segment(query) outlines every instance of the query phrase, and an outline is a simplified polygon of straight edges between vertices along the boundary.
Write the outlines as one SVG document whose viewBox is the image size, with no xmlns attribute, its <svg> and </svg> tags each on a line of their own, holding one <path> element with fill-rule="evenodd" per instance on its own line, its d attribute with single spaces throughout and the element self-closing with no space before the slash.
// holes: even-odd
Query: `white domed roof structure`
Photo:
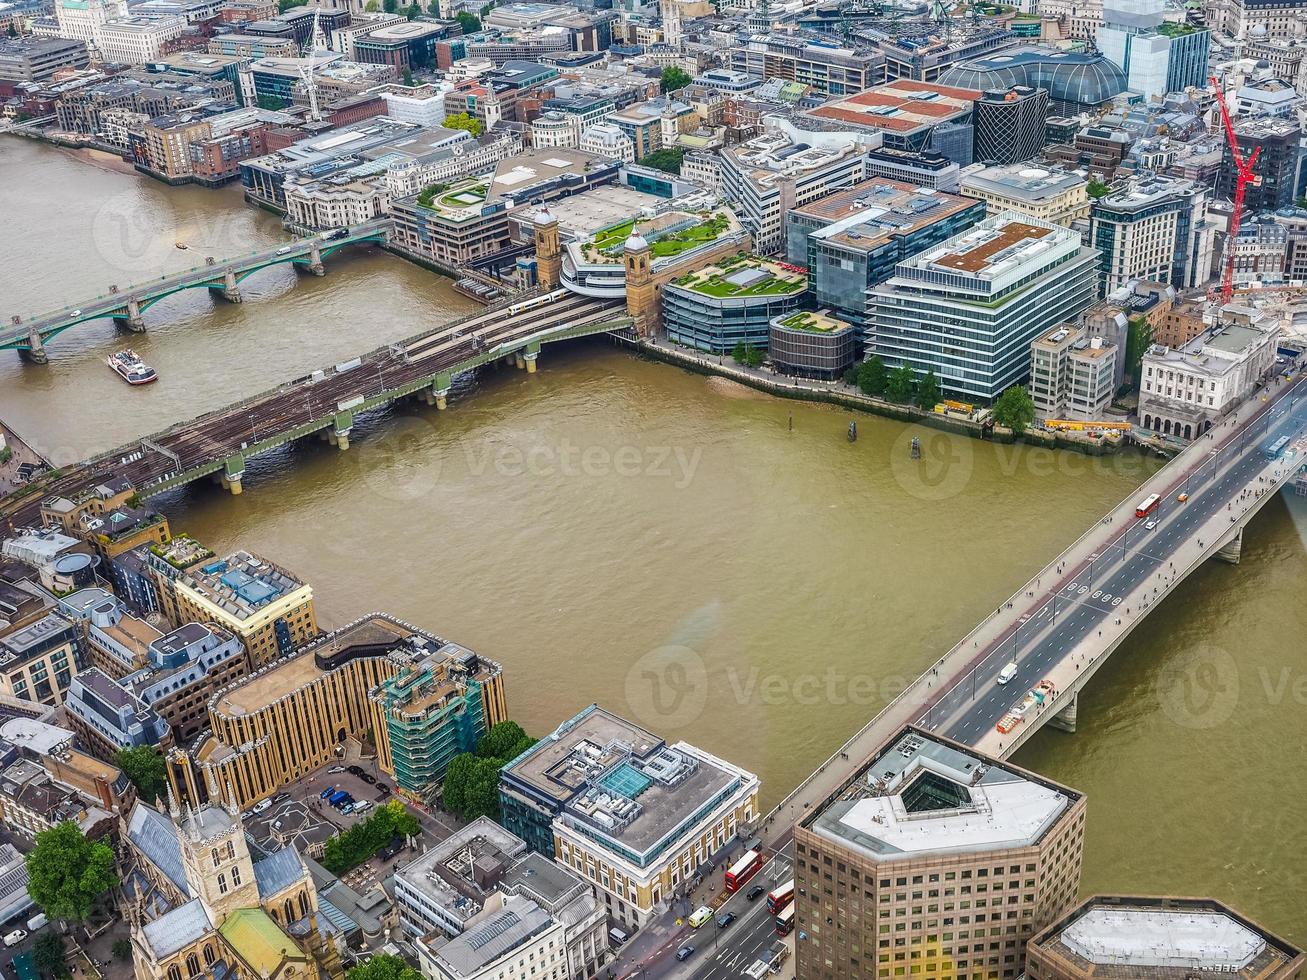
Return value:
<svg viewBox="0 0 1307 980">
<path fill-rule="evenodd" d="M 626 241 L 624 246 L 627 251 L 639 251 L 649 248 L 648 243 L 645 238 L 633 229 L 631 234 Z"/>
</svg>

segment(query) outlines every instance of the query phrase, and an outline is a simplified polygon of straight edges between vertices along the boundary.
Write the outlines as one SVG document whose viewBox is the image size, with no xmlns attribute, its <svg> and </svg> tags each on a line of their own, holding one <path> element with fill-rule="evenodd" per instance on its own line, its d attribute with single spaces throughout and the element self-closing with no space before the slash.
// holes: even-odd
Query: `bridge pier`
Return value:
<svg viewBox="0 0 1307 980">
<path fill-rule="evenodd" d="M 526 364 L 523 354 L 519 351 L 514 353 L 513 357 L 514 359 L 514 364 L 516 368 L 521 369 L 525 368 Z"/>
<path fill-rule="evenodd" d="M 336 416 L 332 427 L 327 430 L 327 437 L 329 442 L 340 450 L 345 452 L 349 447 L 349 435 L 352 428 L 353 416 L 352 412 L 342 412 Z"/>
<path fill-rule="evenodd" d="M 1049 726 L 1068 733 L 1075 733 L 1077 724 L 1078 702 L 1078 692 L 1071 696 L 1070 701 L 1045 723 Z"/>
<path fill-rule="evenodd" d="M 127 302 L 125 316 L 113 316 L 115 325 L 121 329 L 134 333 L 144 333 L 146 329 L 139 301 L 131 297 Z"/>
<path fill-rule="evenodd" d="M 245 466 L 245 460 L 243 456 L 237 455 L 226 460 L 222 470 L 217 474 L 220 484 L 234 496 L 242 494 L 243 486 L 243 478 Z"/>
<path fill-rule="evenodd" d="M 325 276 L 325 267 L 322 260 L 320 247 L 315 243 L 311 248 L 309 255 L 310 262 L 304 267 L 312 274 L 316 276 Z"/>
<path fill-rule="evenodd" d="M 523 356 L 527 373 L 535 373 L 537 369 L 537 359 L 540 354 L 541 346 L 538 340 L 529 343 L 523 354 Z"/>
<path fill-rule="evenodd" d="M 242 298 L 234 271 L 227 271 L 223 277 L 223 283 L 220 292 L 224 299 L 232 303 L 238 303 L 242 302 Z"/>
<path fill-rule="evenodd" d="M 28 334 L 29 347 L 25 350 L 19 349 L 20 357 L 27 362 L 35 364 L 47 364 L 49 359 L 45 348 L 43 339 L 37 326 L 31 325 Z"/>
<path fill-rule="evenodd" d="M 1220 561 L 1234 565 L 1240 565 L 1243 527 L 1239 527 L 1234 535 L 1221 546 L 1214 556 Z"/>
</svg>

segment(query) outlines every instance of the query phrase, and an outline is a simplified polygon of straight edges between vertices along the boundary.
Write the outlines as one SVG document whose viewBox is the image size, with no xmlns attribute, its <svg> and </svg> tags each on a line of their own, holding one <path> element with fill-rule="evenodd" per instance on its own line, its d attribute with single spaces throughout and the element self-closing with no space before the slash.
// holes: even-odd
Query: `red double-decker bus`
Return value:
<svg viewBox="0 0 1307 980">
<path fill-rule="evenodd" d="M 750 849 L 740 859 L 725 872 L 725 887 L 728 892 L 735 892 L 753 876 L 761 867 L 763 862 L 761 852 L 755 849 Z"/>
<path fill-rule="evenodd" d="M 1136 517 L 1141 518 L 1146 517 L 1157 508 L 1161 498 L 1159 494 L 1152 494 L 1138 504 L 1136 510 Z"/>
<path fill-rule="evenodd" d="M 794 880 L 792 879 L 778 886 L 775 890 L 768 893 L 767 902 L 769 912 L 775 915 L 792 901 L 794 893 Z"/>
<path fill-rule="evenodd" d="M 777 914 L 775 919 L 776 933 L 779 936 L 787 936 L 793 929 L 794 925 L 795 907 L 795 903 L 791 900 L 782 911 Z"/>
</svg>

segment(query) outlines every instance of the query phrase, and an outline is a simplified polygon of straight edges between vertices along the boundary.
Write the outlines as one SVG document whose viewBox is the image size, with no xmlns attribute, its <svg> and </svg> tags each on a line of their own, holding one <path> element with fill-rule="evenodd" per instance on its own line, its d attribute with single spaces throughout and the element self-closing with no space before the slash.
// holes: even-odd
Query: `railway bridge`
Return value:
<svg viewBox="0 0 1307 980">
<path fill-rule="evenodd" d="M 127 287 L 111 286 L 108 292 L 56 310 L 27 317 L 11 316 L 9 329 L 0 335 L 0 349 L 16 350 L 27 361 L 44 364 L 48 361 L 47 342 L 54 337 L 81 324 L 98 319 L 111 319 L 121 328 L 131 332 L 145 331 L 143 312 L 165 298 L 183 290 L 203 288 L 229 302 L 241 302 L 240 282 L 255 272 L 273 265 L 288 264 L 315 275 L 325 275 L 324 259 L 341 249 L 363 243 L 386 243 L 391 225 L 389 219 L 381 219 L 336 232 L 302 238 L 290 244 L 229 259 L 206 258 L 205 264 Z"/>
</svg>

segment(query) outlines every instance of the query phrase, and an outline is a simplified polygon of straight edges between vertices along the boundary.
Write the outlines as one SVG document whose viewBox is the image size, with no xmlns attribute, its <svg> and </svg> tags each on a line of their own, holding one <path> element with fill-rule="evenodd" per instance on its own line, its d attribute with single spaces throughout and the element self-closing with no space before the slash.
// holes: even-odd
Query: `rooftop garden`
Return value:
<svg viewBox="0 0 1307 980">
<path fill-rule="evenodd" d="M 738 298 L 787 295 L 806 289 L 806 277 L 795 274 L 789 276 L 780 266 L 742 252 L 716 265 L 678 277 L 675 284 L 715 298 Z"/>
<path fill-rule="evenodd" d="M 845 328 L 848 324 L 820 313 L 804 312 L 798 312 L 780 321 L 780 326 L 789 329 L 817 333 L 833 333 Z"/>
<path fill-rule="evenodd" d="M 718 239 L 730 226 L 729 218 L 724 213 L 716 212 L 699 223 L 671 232 L 661 234 L 657 231 L 642 232 L 650 244 L 651 252 L 655 258 L 673 257 Z M 584 247 L 586 258 L 593 261 L 604 255 L 612 255 L 622 248 L 637 225 L 635 218 L 602 230 Z"/>
<path fill-rule="evenodd" d="M 1164 22 L 1156 27 L 1157 33 L 1167 37 L 1180 37 L 1195 33 L 1197 29 L 1191 25 L 1171 22 Z"/>
<path fill-rule="evenodd" d="M 475 182 L 453 185 L 437 182 L 426 187 L 417 196 L 417 204 L 424 208 L 433 210 L 438 208 L 457 210 L 477 205 L 485 201 L 487 194 L 487 187 L 484 183 Z"/>
</svg>

